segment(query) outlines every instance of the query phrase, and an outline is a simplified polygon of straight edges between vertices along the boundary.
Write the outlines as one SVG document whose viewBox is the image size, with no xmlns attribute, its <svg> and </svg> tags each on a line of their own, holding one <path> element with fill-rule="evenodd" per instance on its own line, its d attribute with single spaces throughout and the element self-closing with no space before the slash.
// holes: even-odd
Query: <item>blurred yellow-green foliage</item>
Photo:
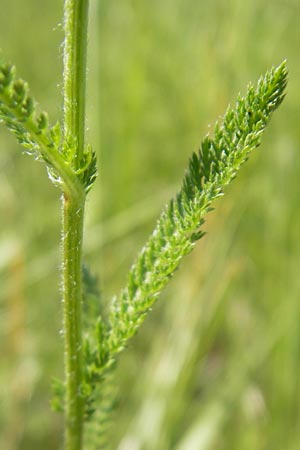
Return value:
<svg viewBox="0 0 300 450">
<path fill-rule="evenodd" d="M 274 117 L 259 150 L 216 206 L 205 227 L 208 234 L 186 260 L 137 336 L 120 359 L 115 379 L 116 405 L 110 435 L 111 449 L 128 450 L 295 450 L 300 448 L 300 275 L 300 125 L 300 0 L 91 0 L 88 85 L 88 136 L 98 153 L 99 178 L 89 197 L 85 233 L 85 260 L 99 277 L 103 301 L 107 305 L 112 295 L 121 288 L 134 255 L 146 239 L 163 205 L 179 186 L 189 156 L 198 146 L 207 129 L 246 86 L 269 68 L 287 58 L 289 70 L 288 97 Z M 60 218 L 59 193 L 47 179 L 44 166 L 25 156 L 8 131 L 0 127 L 0 327 L 1 349 L 0 387 L 0 448 L 4 450 L 52 450 L 61 448 L 62 417 L 49 409 L 51 378 L 62 375 L 62 354 L 59 263 Z M 12 0 L 1 2 L 0 27 L 0 47 L 5 57 L 15 63 L 21 76 L 29 82 L 34 95 L 55 121 L 61 112 L 61 85 L 62 1 Z"/>
</svg>

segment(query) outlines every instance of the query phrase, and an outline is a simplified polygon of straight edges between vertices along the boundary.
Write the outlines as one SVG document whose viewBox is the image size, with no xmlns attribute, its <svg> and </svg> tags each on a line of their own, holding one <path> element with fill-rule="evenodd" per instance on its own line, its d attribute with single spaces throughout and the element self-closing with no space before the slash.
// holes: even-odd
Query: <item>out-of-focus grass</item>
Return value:
<svg viewBox="0 0 300 450">
<path fill-rule="evenodd" d="M 261 148 L 211 214 L 206 227 L 208 234 L 187 259 L 138 335 L 121 359 L 116 375 L 118 394 L 110 441 L 112 449 L 125 450 L 275 450 L 300 448 L 299 339 L 300 302 L 299 297 L 300 164 L 299 31 L 300 6 L 297 0 L 250 1 L 232 0 L 195 1 L 191 0 L 115 1 L 92 1 L 89 72 L 88 133 L 98 152 L 100 171 L 99 179 L 90 195 L 85 240 L 86 260 L 99 276 L 103 298 L 106 303 L 121 286 L 131 261 L 151 230 L 159 211 L 180 183 L 188 157 L 197 146 L 208 128 L 250 80 L 254 80 L 269 67 L 287 57 L 290 71 L 288 97 L 273 119 Z M 61 417 L 48 409 L 51 377 L 62 375 L 61 322 L 59 300 L 59 194 L 46 179 L 44 167 L 21 155 L 21 150 L 7 131 L 0 128 L 0 277 L 1 283 L 0 304 L 1 361 L 0 378 L 0 448 L 7 450 L 58 449 L 61 438 Z M 4 4 L 0 18 L 0 48 L 17 65 L 20 75 L 29 81 L 34 94 L 56 120 L 60 110 L 61 57 L 59 48 L 62 38 L 60 26 L 62 3 L 56 0 L 42 4 L 36 0 L 12 0 Z"/>
</svg>

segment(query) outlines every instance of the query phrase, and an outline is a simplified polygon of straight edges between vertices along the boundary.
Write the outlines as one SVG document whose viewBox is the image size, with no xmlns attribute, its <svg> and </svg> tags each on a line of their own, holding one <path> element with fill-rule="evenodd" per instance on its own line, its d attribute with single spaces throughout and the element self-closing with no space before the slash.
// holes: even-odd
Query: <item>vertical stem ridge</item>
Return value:
<svg viewBox="0 0 300 450">
<path fill-rule="evenodd" d="M 65 382 L 66 388 L 65 411 L 65 450 L 81 450 L 83 443 L 84 400 L 80 393 L 83 375 L 82 335 L 81 314 L 82 290 L 81 281 L 83 224 L 85 196 L 84 190 L 63 195 L 63 284 L 65 359 Z M 71 138 L 76 144 L 75 166 L 78 170 L 81 166 L 84 147 L 85 129 L 85 101 L 86 79 L 87 31 L 89 0 L 64 0 L 64 29 L 65 33 L 64 52 L 63 123 L 65 142 Z"/>
<path fill-rule="evenodd" d="M 66 388 L 65 411 L 65 450 L 78 450 L 82 449 L 83 429 L 84 402 L 80 390 L 82 381 L 83 369 L 82 346 L 81 304 L 82 300 L 81 264 L 84 206 L 84 201 L 80 204 L 77 200 L 73 201 L 64 196 L 63 201 L 63 280 L 64 329 L 65 349 L 65 380 Z"/>
<path fill-rule="evenodd" d="M 77 159 L 77 168 L 79 168 L 84 146 L 85 124 L 85 102 L 86 80 L 87 37 L 88 17 L 89 0 L 65 0 L 64 15 L 64 29 L 65 33 L 64 52 L 64 106 L 63 110 L 64 118 L 64 132 L 66 137 L 71 136 L 76 137 L 78 146 Z"/>
</svg>

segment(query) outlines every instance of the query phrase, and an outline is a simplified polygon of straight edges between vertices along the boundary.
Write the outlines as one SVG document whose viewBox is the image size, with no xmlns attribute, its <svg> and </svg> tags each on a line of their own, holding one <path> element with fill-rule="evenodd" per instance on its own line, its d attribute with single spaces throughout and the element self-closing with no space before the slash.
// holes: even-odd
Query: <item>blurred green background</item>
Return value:
<svg viewBox="0 0 300 450">
<path fill-rule="evenodd" d="M 109 437 L 111 450 L 295 450 L 300 448 L 300 244 L 300 125 L 300 0 L 92 0 L 89 45 L 88 96 L 88 138 L 98 152 L 99 178 L 88 199 L 85 242 L 85 260 L 99 280 L 103 302 L 108 304 L 112 295 L 121 288 L 132 260 L 152 229 L 162 207 L 179 187 L 189 157 L 209 128 L 250 81 L 287 57 L 289 70 L 288 96 L 265 133 L 262 145 L 209 216 L 204 229 L 209 233 L 186 260 L 120 361 L 112 388 L 116 401 Z M 0 127 L 0 352 L 0 448 L 4 450 L 61 449 L 62 417 L 49 409 L 52 376 L 62 376 L 62 351 L 59 258 L 60 222 L 59 192 L 47 179 L 45 167 L 26 156 L 6 129 Z M 62 0 L 12 0 L 1 2 L 0 27 L 0 46 L 5 57 L 16 64 L 19 74 L 30 83 L 32 92 L 55 122 L 60 116 L 62 71 Z"/>
</svg>

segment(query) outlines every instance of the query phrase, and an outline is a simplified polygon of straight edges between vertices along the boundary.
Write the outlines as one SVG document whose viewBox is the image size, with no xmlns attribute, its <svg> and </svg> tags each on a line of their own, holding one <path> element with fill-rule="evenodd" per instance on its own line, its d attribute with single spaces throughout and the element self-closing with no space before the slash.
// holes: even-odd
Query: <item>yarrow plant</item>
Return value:
<svg viewBox="0 0 300 450">
<path fill-rule="evenodd" d="M 151 236 L 138 255 L 128 274 L 127 283 L 123 290 L 113 299 L 108 317 L 96 317 L 94 323 L 83 333 L 82 305 L 84 300 L 82 255 L 83 223 L 86 197 L 96 178 L 97 170 L 95 151 L 85 141 L 85 106 L 88 0 L 64 0 L 64 30 L 63 117 L 59 123 L 51 124 L 46 113 L 37 111 L 37 103 L 31 95 L 27 83 L 18 77 L 14 66 L 0 60 L 0 119 L 15 135 L 19 143 L 36 158 L 45 162 L 50 180 L 61 189 L 62 215 L 62 254 L 64 357 L 65 378 L 63 382 L 55 381 L 54 407 L 64 412 L 65 422 L 64 450 L 82 450 L 84 443 L 84 425 L 92 419 L 94 412 L 102 406 L 97 404 L 97 393 L 103 387 L 119 353 L 124 350 L 130 338 L 135 335 L 163 289 L 172 277 L 185 255 L 189 254 L 203 234 L 202 227 L 206 215 L 212 208 L 213 201 L 223 195 L 224 189 L 236 176 L 239 170 L 252 151 L 260 145 L 261 137 L 273 113 L 282 102 L 287 81 L 287 73 L 285 61 L 278 68 L 273 68 L 260 78 L 256 86 L 249 85 L 245 96 L 239 96 L 234 107 L 228 109 L 222 119 L 217 122 L 211 135 L 207 135 L 202 142 L 199 150 L 191 156 L 180 190 L 164 209 Z"/>
</svg>

